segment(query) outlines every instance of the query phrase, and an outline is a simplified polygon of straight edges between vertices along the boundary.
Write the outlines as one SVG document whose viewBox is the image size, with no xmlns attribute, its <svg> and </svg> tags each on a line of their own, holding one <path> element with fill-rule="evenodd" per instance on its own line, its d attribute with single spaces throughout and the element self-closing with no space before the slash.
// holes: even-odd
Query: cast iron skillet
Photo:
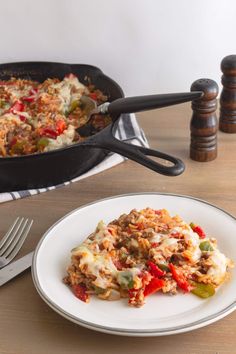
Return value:
<svg viewBox="0 0 236 354">
<path fill-rule="evenodd" d="M 103 160 L 106 155 L 111 151 L 116 152 L 129 158 L 159 173 L 169 176 L 175 176 L 181 174 L 184 170 L 184 165 L 182 161 L 176 158 L 160 152 L 142 147 L 134 146 L 120 141 L 114 138 L 113 134 L 118 122 L 119 116 L 112 116 L 113 123 L 101 131 L 90 137 L 86 141 L 53 151 L 25 156 L 0 158 L 0 192 L 23 190 L 25 189 L 46 187 L 58 184 L 76 177 L 84 173 Z M 19 63 L 0 64 L 0 80 L 7 80 L 12 77 L 29 79 L 41 82 L 48 78 L 56 78 L 63 79 L 66 74 L 72 73 L 78 76 L 80 81 L 86 84 L 90 82 L 108 96 L 108 100 L 111 101 L 123 97 L 123 92 L 117 83 L 105 75 L 101 70 L 94 66 L 79 64 L 68 64 L 48 62 L 17 62 Z M 174 165 L 170 166 L 163 165 L 147 157 L 147 155 L 157 157 L 169 161 Z"/>
</svg>

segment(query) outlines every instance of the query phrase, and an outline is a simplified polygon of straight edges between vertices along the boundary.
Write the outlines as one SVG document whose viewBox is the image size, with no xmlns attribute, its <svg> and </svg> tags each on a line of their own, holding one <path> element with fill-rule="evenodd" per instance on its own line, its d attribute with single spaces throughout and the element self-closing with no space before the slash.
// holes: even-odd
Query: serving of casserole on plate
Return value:
<svg viewBox="0 0 236 354">
<path fill-rule="evenodd" d="M 89 302 L 91 293 L 104 300 L 117 300 L 123 298 L 129 298 L 128 303 L 132 306 L 141 307 L 149 296 L 159 291 L 165 294 L 174 295 L 181 291 L 185 293 L 192 293 L 202 298 L 207 298 L 214 295 L 216 288 L 230 278 L 229 268 L 233 268 L 233 262 L 219 251 L 216 238 L 207 236 L 201 227 L 192 223 L 188 224 L 182 220 L 180 216 L 171 216 L 166 209 L 158 209 L 146 208 L 139 211 L 133 209 L 129 214 L 123 214 L 118 218 L 112 221 L 107 226 L 102 220 L 98 224 L 96 229 L 84 242 L 72 249 L 71 264 L 67 270 L 68 275 L 63 280 L 71 287 L 75 295 L 84 302 Z"/>
<path fill-rule="evenodd" d="M 189 331 L 209 324 L 227 315 L 235 309 L 235 295 L 236 290 L 235 269 L 230 269 L 230 278 L 218 281 L 217 274 L 225 275 L 226 266 L 231 264 L 231 260 L 236 261 L 236 240 L 234 236 L 236 229 L 235 218 L 224 211 L 206 202 L 185 196 L 151 193 L 143 194 L 134 194 L 112 197 L 92 203 L 77 209 L 61 219 L 47 231 L 36 248 L 33 263 L 32 271 L 34 283 L 38 292 L 45 302 L 61 315 L 78 324 L 97 331 L 121 335 L 138 336 L 152 336 L 165 335 Z M 165 283 L 168 278 L 174 286 L 169 290 L 178 293 L 171 297 L 162 290 L 158 290 L 145 298 L 145 305 L 138 308 L 134 306 L 128 306 L 126 297 L 122 298 L 117 301 L 105 301 L 96 296 L 92 295 L 88 303 L 79 300 L 69 286 L 62 281 L 70 264 L 71 250 L 80 245 L 96 230 L 97 224 L 102 219 L 106 226 L 112 221 L 119 220 L 119 215 L 128 214 L 132 209 L 145 210 L 146 206 L 153 210 L 168 210 L 171 216 L 179 214 L 188 226 L 184 226 L 190 235 L 189 242 L 187 232 L 183 241 L 189 246 L 183 251 L 189 251 L 193 239 L 197 240 L 199 249 L 198 256 L 213 253 L 210 257 L 211 264 L 202 264 L 199 272 L 208 276 L 204 279 L 190 279 L 186 271 L 184 275 L 190 285 L 196 286 L 189 281 L 208 283 L 206 278 L 211 279 L 210 283 L 214 285 L 214 296 L 200 297 L 188 292 L 181 288 L 178 278 L 183 271 L 184 264 L 173 257 L 172 262 L 165 264 L 169 269 L 163 267 L 164 274 L 156 274 L 157 269 L 152 267 L 154 262 L 160 270 L 164 259 L 157 259 L 159 252 L 153 247 L 153 254 L 143 269 L 151 274 L 151 279 L 157 278 Z M 132 289 L 136 280 L 121 273 L 120 282 L 125 291 L 129 289 L 129 282 Z M 192 221 L 197 222 L 202 228 L 206 235 L 205 239 L 200 237 L 198 229 L 192 230 L 197 226 L 190 225 Z M 223 256 L 219 256 L 224 264 L 223 269 L 217 266 L 216 256 L 218 249 Z M 169 242 L 167 236 L 153 236 L 163 238 L 161 242 Z M 173 246 L 180 242 L 182 238 L 170 236 L 176 240 Z M 190 259 L 195 253 L 193 246 L 191 255 L 187 252 Z M 91 240 L 95 236 L 99 241 L 99 236 L 91 235 Z M 212 251 L 205 249 L 213 247 Z M 105 226 L 100 224 L 101 229 Z M 217 246 L 215 241 L 212 237 L 217 240 Z M 116 268 L 120 266 L 117 262 Z M 121 272 L 125 271 L 121 267 Z M 223 280 L 223 284 L 218 286 Z M 101 283 L 97 284 L 101 288 Z"/>
</svg>

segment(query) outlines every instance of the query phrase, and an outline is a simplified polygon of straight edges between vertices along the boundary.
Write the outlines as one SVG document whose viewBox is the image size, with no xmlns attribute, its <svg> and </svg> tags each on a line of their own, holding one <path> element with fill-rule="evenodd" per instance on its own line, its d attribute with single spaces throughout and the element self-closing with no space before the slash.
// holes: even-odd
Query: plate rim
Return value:
<svg viewBox="0 0 236 354">
<path fill-rule="evenodd" d="M 138 192 L 136 193 L 129 193 L 116 195 L 96 200 L 92 202 L 82 205 L 79 207 L 74 209 L 60 218 L 49 228 L 48 228 L 39 241 L 34 252 L 31 270 L 31 273 L 34 285 L 39 295 L 52 309 L 63 317 L 72 322 L 87 328 L 100 332 L 116 335 L 131 336 L 160 336 L 169 335 L 191 331 L 195 329 L 203 327 L 219 320 L 232 312 L 236 309 L 236 299 L 229 305 L 216 313 L 209 315 L 202 319 L 183 325 L 175 326 L 167 328 L 155 329 L 126 329 L 118 327 L 110 327 L 97 324 L 81 319 L 69 313 L 53 302 L 47 294 L 42 290 L 37 274 L 37 268 L 36 266 L 37 256 L 42 244 L 52 229 L 61 222 L 72 214 L 80 210 L 95 204 L 114 199 L 134 196 L 157 195 L 175 197 L 189 199 L 208 205 L 227 215 L 236 221 L 236 217 L 227 211 L 205 200 L 188 195 L 159 192 Z"/>
</svg>

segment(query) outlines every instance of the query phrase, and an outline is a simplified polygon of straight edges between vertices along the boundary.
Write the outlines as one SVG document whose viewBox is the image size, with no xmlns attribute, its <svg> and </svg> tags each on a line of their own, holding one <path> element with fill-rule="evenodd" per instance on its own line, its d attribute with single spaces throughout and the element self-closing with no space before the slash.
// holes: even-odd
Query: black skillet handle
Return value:
<svg viewBox="0 0 236 354">
<path fill-rule="evenodd" d="M 112 152 L 115 152 L 139 163 L 154 171 L 167 176 L 175 176 L 179 175 L 184 172 L 185 168 L 183 162 L 179 159 L 164 153 L 151 149 L 134 145 L 128 144 L 116 139 L 113 135 L 102 134 L 102 137 L 94 136 L 90 139 L 79 144 L 82 145 L 106 149 Z M 155 161 L 148 157 L 149 156 L 157 157 L 165 161 L 169 161 L 174 164 L 172 166 L 168 166 Z"/>
<path fill-rule="evenodd" d="M 178 104 L 196 99 L 202 96 L 203 92 L 199 91 L 195 91 L 193 92 L 179 93 L 163 94 L 151 95 L 131 97 L 120 98 L 110 103 L 106 103 L 101 106 L 105 106 L 103 113 L 108 113 L 112 115 L 119 115 L 122 113 L 131 113 L 160 108 L 172 105 Z"/>
</svg>

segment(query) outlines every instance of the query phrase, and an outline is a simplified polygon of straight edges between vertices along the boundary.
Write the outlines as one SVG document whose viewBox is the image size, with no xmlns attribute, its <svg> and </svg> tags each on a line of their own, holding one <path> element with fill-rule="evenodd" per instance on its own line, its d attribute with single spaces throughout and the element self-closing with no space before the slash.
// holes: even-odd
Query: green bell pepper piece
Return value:
<svg viewBox="0 0 236 354">
<path fill-rule="evenodd" d="M 43 148 L 47 146 L 49 144 L 49 140 L 46 138 L 40 138 L 37 143 L 37 148 L 40 149 L 38 148 Z"/>
<path fill-rule="evenodd" d="M 167 272 L 170 272 L 170 270 L 168 266 L 162 263 L 159 263 L 157 264 L 160 269 Z"/>
<path fill-rule="evenodd" d="M 204 241 L 200 243 L 199 247 L 201 251 L 212 251 L 214 250 L 210 242 L 208 241 Z"/>
<path fill-rule="evenodd" d="M 122 289 L 132 289 L 134 285 L 133 276 L 133 275 L 130 271 L 126 270 L 127 271 L 121 271 L 118 273 L 117 280 L 120 285 Z"/>
<path fill-rule="evenodd" d="M 192 285 L 194 286 L 194 289 L 190 291 L 195 295 L 202 298 L 207 298 L 213 296 L 215 293 L 215 289 L 211 284 L 207 284 L 195 282 L 192 281 L 191 284 Z"/>
</svg>

